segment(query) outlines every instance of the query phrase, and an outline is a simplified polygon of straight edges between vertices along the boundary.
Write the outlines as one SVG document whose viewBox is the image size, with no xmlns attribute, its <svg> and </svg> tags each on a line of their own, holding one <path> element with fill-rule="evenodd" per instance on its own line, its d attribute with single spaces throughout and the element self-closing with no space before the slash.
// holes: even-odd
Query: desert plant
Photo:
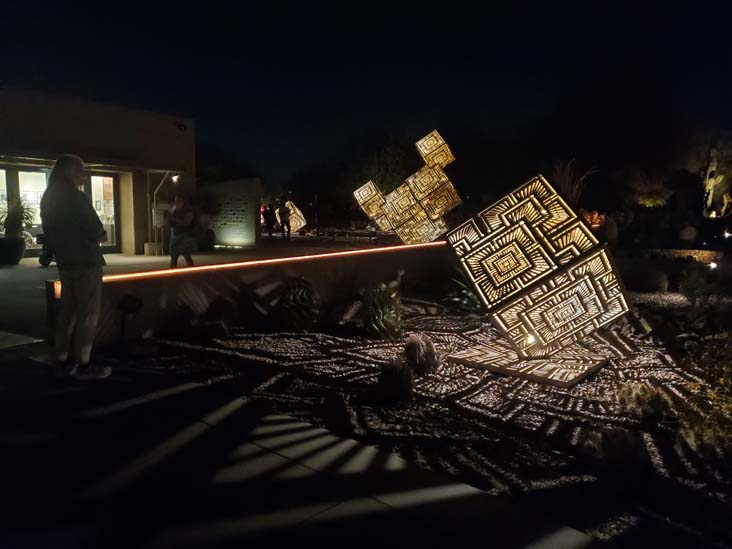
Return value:
<svg viewBox="0 0 732 549">
<path fill-rule="evenodd" d="M 381 401 L 388 402 L 394 402 L 408 400 L 412 398 L 413 394 L 413 389 L 414 373 L 407 363 L 402 358 L 396 358 L 382 367 L 379 374 L 376 391 L 377 396 Z"/>
<path fill-rule="evenodd" d="M 401 333 L 401 301 L 398 286 L 380 283 L 376 286 L 365 291 L 363 297 L 362 317 L 364 329 L 370 336 L 385 339 L 397 339 Z"/>
<path fill-rule="evenodd" d="M 447 297 L 442 300 L 455 307 L 460 311 L 471 314 L 481 314 L 483 311 L 483 306 L 479 298 L 475 292 L 465 280 L 465 276 L 463 272 L 460 268 L 453 268 L 455 275 L 450 278 L 450 287 L 447 292 Z"/>
<path fill-rule="evenodd" d="M 580 197 L 589 181 L 589 177 L 598 172 L 593 168 L 580 175 L 575 169 L 574 165 L 575 159 L 571 159 L 566 163 L 560 160 L 554 161 L 552 176 L 552 182 L 556 185 L 558 190 L 567 201 L 573 206 L 577 206 Z"/>
<path fill-rule="evenodd" d="M 707 273 L 698 268 L 690 268 L 683 272 L 681 278 L 679 285 L 679 290 L 687 299 L 693 308 L 704 309 L 711 305 L 715 295 L 718 293 L 718 283 Z"/>
<path fill-rule="evenodd" d="M 31 206 L 22 198 L 15 198 L 10 201 L 7 207 L 0 210 L 0 225 L 4 227 L 5 238 L 20 238 L 24 228 L 30 228 L 33 224 L 35 220 L 35 208 Z"/>
<path fill-rule="evenodd" d="M 669 280 L 667 275 L 664 271 L 656 270 L 658 271 L 653 271 L 649 277 L 649 286 L 653 291 L 658 292 L 667 292 L 669 288 Z"/>
<path fill-rule="evenodd" d="M 643 383 L 632 383 L 623 386 L 620 390 L 618 396 L 621 408 L 623 412 L 635 417 L 648 427 L 654 427 L 663 422 L 674 421 L 676 417 L 672 409 L 668 400 L 660 390 L 650 385 Z"/>
<path fill-rule="evenodd" d="M 293 277 L 284 282 L 282 293 L 278 305 L 278 314 L 281 325 L 286 329 L 297 331 L 307 331 L 313 329 L 318 320 L 320 300 L 311 283 L 302 277 Z"/>
<path fill-rule="evenodd" d="M 668 187 L 662 179 L 649 177 L 644 171 L 637 170 L 630 173 L 627 180 L 633 194 L 633 199 L 635 203 L 643 207 L 650 208 L 657 208 L 665 205 L 673 193 L 672 189 Z"/>
<path fill-rule="evenodd" d="M 429 337 L 423 334 L 412 334 L 407 339 L 405 343 L 405 358 L 407 363 L 416 374 L 421 375 L 430 373 L 436 369 L 439 364 L 440 359 L 433 342 Z"/>
</svg>

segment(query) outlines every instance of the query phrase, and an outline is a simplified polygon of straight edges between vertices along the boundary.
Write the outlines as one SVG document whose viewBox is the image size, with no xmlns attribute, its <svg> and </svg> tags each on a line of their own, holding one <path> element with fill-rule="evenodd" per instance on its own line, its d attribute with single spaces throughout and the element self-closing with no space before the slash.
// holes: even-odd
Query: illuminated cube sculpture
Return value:
<svg viewBox="0 0 732 549">
<path fill-rule="evenodd" d="M 448 146 L 436 129 L 415 144 L 426 165 L 406 179 L 404 183 L 385 196 L 373 182 L 369 181 L 354 192 L 355 199 L 368 217 L 374 221 L 381 230 L 394 230 L 405 244 L 431 242 L 447 231 L 447 226 L 442 219 L 443 215 L 460 204 L 461 200 L 452 184 L 442 169 L 455 159 Z"/>
<path fill-rule="evenodd" d="M 290 209 L 290 215 L 289 219 L 290 223 L 290 231 L 293 233 L 297 233 L 301 229 L 306 226 L 307 222 L 302 212 L 292 201 L 289 200 L 285 202 L 285 206 Z M 279 210 L 279 207 L 275 211 L 277 223 L 281 225 Z"/>
<path fill-rule="evenodd" d="M 581 346 L 582 340 L 626 313 L 629 309 L 621 284 L 616 276 L 607 250 L 598 241 L 583 222 L 540 174 L 447 234 L 447 238 L 496 326 L 506 339 L 455 354 L 450 357 L 458 362 L 562 386 L 572 385 L 602 366 L 607 360 Z"/>
</svg>

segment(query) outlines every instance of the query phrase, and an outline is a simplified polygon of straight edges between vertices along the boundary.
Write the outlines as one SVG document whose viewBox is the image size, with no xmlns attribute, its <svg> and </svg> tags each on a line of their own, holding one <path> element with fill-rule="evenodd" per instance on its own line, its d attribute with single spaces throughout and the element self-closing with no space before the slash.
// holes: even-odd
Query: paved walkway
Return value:
<svg viewBox="0 0 732 549">
<path fill-rule="evenodd" d="M 0 352 L 0 452 L 3 457 L 0 479 L 6 511 L 0 515 L 0 548 L 151 547 L 240 547 L 250 543 L 292 542 L 344 547 L 436 547 L 478 543 L 492 547 L 588 547 L 596 544 L 591 538 L 444 475 L 422 470 L 397 456 L 286 416 L 272 414 L 256 400 L 256 389 L 269 383 L 275 374 L 264 367 L 246 379 L 228 378 L 205 384 L 148 371 L 118 368 L 110 380 L 94 383 L 60 382 L 49 379 L 45 365 L 28 357 L 44 355 L 43 343 L 19 345 Z"/>
<path fill-rule="evenodd" d="M 45 280 L 58 279 L 58 272 L 54 262 L 49 268 L 40 267 L 37 258 L 24 258 L 18 266 L 0 267 L 0 330 L 44 339 L 47 333 L 45 302 Z M 213 264 L 296 255 L 302 255 L 373 246 L 367 239 L 352 240 L 342 239 L 317 239 L 308 237 L 294 238 L 289 241 L 264 239 L 258 246 L 239 250 L 218 250 L 212 253 L 194 255 L 194 261 L 199 265 Z M 133 256 L 121 254 L 107 254 L 105 272 L 111 274 L 143 271 L 167 268 L 170 259 L 166 256 Z M 184 266 L 184 261 L 180 259 L 179 264 Z"/>
</svg>

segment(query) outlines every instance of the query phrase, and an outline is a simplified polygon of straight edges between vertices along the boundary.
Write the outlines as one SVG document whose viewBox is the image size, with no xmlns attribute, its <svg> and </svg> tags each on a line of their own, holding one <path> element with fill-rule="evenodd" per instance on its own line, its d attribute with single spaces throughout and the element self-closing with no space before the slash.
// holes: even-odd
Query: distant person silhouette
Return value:
<svg viewBox="0 0 732 549">
<path fill-rule="evenodd" d="M 268 208 L 266 208 L 263 214 L 264 219 L 266 228 L 269 238 L 273 238 L 272 237 L 273 230 L 276 223 L 276 213 L 273 204 L 269 204 Z"/>
<path fill-rule="evenodd" d="M 196 250 L 196 244 L 192 234 L 194 213 L 189 201 L 184 197 L 180 195 L 176 195 L 174 199 L 174 204 L 172 209 L 168 218 L 168 223 L 171 228 L 170 253 L 171 257 L 170 264 L 170 268 L 177 268 L 179 256 L 183 255 L 187 265 L 191 267 L 194 263 L 191 256 Z"/>
<path fill-rule="evenodd" d="M 278 210 L 279 215 L 282 235 L 282 238 L 289 240 L 290 238 L 290 216 L 291 212 L 289 207 L 287 207 L 286 202 L 283 198 L 280 203 L 279 212 Z"/>
<path fill-rule="evenodd" d="M 55 255 L 61 284 L 61 302 L 56 325 L 54 348 L 55 360 L 51 370 L 56 377 L 75 377 L 80 380 L 108 378 L 112 371 L 111 367 L 90 365 L 90 355 L 95 338 L 101 303 L 103 267 L 106 264 L 99 244 L 107 241 L 107 235 L 88 195 L 79 189 L 83 183 L 85 174 L 83 161 L 78 156 L 64 155 L 57 159 L 50 173 L 47 187 L 41 200 L 40 211 L 44 234 L 48 245 Z"/>
</svg>

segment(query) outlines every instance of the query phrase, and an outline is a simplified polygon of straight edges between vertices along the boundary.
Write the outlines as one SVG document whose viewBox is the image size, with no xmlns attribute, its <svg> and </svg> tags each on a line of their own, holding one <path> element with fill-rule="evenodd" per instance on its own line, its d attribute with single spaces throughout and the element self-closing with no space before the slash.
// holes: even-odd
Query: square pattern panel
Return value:
<svg viewBox="0 0 732 549">
<path fill-rule="evenodd" d="M 520 377 L 560 387 L 569 387 L 579 382 L 599 369 L 607 362 L 607 357 L 591 351 L 577 344 L 566 348 L 550 357 L 541 359 L 521 359 L 507 341 L 498 339 L 493 342 L 476 346 L 454 354 L 450 357 L 452 361 L 470 367 L 488 370 L 495 373 Z"/>
<path fill-rule="evenodd" d="M 579 341 L 625 314 L 629 309 L 619 281 L 614 272 L 605 248 L 597 248 L 561 271 L 537 284 L 517 298 L 509 300 L 492 311 L 493 322 L 501 330 L 520 356 L 525 358 L 550 356 L 567 346 Z"/>
<path fill-rule="evenodd" d="M 505 300 L 516 295 L 544 277 L 549 275 L 599 244 L 593 234 L 542 176 L 537 176 L 516 190 L 448 233 L 447 238 L 471 279 L 477 287 L 479 295 L 489 310 Z M 498 269 L 497 263 L 485 259 L 510 246 L 512 250 L 518 249 L 513 273 L 504 270 L 502 275 L 496 276 Z M 502 264 L 504 268 L 511 263 L 505 258 Z"/>
<path fill-rule="evenodd" d="M 584 223 L 542 176 L 537 176 L 447 234 L 447 239 L 487 308 L 494 323 L 506 339 L 490 345 L 483 345 L 452 355 L 451 359 L 464 364 L 563 386 L 578 382 L 604 364 L 605 358 L 594 354 L 581 347 L 581 342 L 600 328 L 607 326 L 629 310 L 627 302 L 607 251 L 597 240 Z"/>
<path fill-rule="evenodd" d="M 374 182 L 370 181 L 356 190 L 354 195 L 359 205 L 367 216 L 376 223 L 380 230 L 394 230 L 403 242 L 408 244 L 433 241 L 447 231 L 447 226 L 442 218 L 448 212 L 460 204 L 461 200 L 453 185 L 442 169 L 455 159 L 447 144 L 437 131 L 433 131 L 416 143 L 417 149 L 426 165 L 406 179 L 404 183 L 387 195 L 383 195 Z"/>
</svg>

